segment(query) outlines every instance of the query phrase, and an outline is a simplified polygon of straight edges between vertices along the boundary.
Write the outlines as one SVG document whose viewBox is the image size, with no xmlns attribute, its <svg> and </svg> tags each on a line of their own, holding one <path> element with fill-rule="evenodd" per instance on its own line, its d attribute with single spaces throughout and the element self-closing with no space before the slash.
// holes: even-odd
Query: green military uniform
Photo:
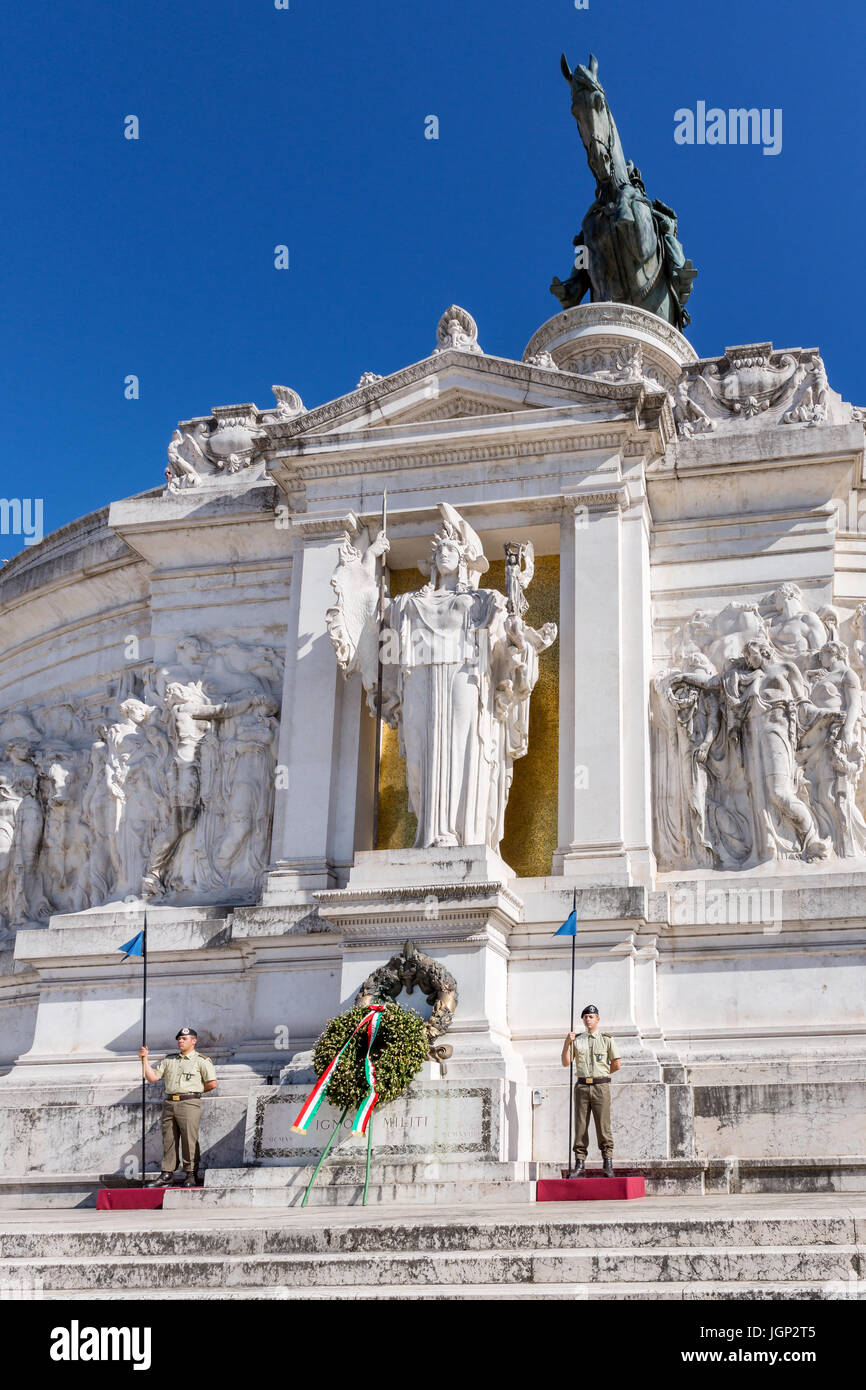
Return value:
<svg viewBox="0 0 866 1390">
<path fill-rule="evenodd" d="M 165 1082 L 165 1094 L 162 1113 L 163 1173 L 173 1173 L 179 1165 L 180 1150 L 182 1146 L 183 1167 L 190 1175 L 198 1172 L 200 1155 L 198 1135 L 205 1082 L 216 1081 L 216 1074 L 212 1060 L 200 1054 L 194 1048 L 183 1056 L 179 1051 L 171 1054 L 153 1068 L 157 1077 Z"/>
<path fill-rule="evenodd" d="M 611 1062 L 620 1057 L 614 1038 L 597 1029 L 594 1035 L 585 1030 L 573 1040 L 571 1057 L 575 1064 L 577 1079 L 574 1091 L 575 1135 L 574 1148 L 575 1157 L 580 1161 L 587 1158 L 590 1114 L 594 1118 L 597 1140 L 603 1158 L 612 1158 L 614 1147 L 610 1117 L 611 1088 L 610 1084 Z"/>
</svg>

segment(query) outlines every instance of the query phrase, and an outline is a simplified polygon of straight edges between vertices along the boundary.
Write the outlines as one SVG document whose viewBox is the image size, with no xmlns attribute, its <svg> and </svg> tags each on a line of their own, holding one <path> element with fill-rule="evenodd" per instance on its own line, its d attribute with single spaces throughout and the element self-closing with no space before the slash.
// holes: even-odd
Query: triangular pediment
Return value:
<svg viewBox="0 0 866 1390">
<path fill-rule="evenodd" d="M 488 396 L 472 393 L 456 388 L 443 390 L 432 402 L 426 401 L 414 410 L 410 408 L 400 412 L 395 419 L 395 423 L 429 422 L 505 413 L 511 411 L 514 407 Z M 531 404 L 520 408 L 535 409 Z"/>
<path fill-rule="evenodd" d="M 304 413 L 293 420 L 269 422 L 268 432 L 273 444 L 319 434 L 352 434 L 386 426 L 443 421 L 552 408 L 574 403 L 581 398 L 574 375 L 523 363 L 455 349 L 438 353 L 396 373 L 365 384 L 353 392 Z"/>
</svg>

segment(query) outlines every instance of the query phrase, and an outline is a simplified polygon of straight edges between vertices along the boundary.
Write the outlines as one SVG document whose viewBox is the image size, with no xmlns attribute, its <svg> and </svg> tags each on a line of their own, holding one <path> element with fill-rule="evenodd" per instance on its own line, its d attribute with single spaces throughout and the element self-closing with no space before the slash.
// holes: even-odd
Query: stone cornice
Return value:
<svg viewBox="0 0 866 1390">
<path fill-rule="evenodd" d="M 293 530 L 311 539 L 337 538 L 347 533 L 351 536 L 357 534 L 361 527 L 358 516 L 352 511 L 336 515 L 307 514 L 301 513 L 293 516 L 291 522 Z"/>
<path fill-rule="evenodd" d="M 866 477 L 866 459 L 862 427 L 854 422 L 848 424 L 821 424 L 810 427 L 775 426 L 761 430 L 744 427 L 739 434 L 735 431 L 671 440 L 664 453 L 648 467 L 648 480 L 654 482 L 663 476 L 682 478 L 704 474 L 746 470 L 777 470 L 780 464 L 786 467 L 831 463 L 853 463 L 858 471 L 858 481 Z"/>
<path fill-rule="evenodd" d="M 541 440 L 536 436 L 523 440 L 493 440 L 489 443 L 456 446 L 445 436 L 436 447 L 423 449 L 404 441 L 387 449 L 378 441 L 365 442 L 354 438 L 348 444 L 343 437 L 327 439 L 330 448 L 318 450 L 318 456 L 307 451 L 297 456 L 274 458 L 269 461 L 268 473 L 286 489 L 302 488 L 305 483 L 321 479 L 347 477 L 367 473 L 374 467 L 377 473 L 405 473 L 410 467 L 413 471 L 426 468 L 439 469 L 448 465 L 501 463 L 511 460 L 540 461 L 551 455 L 563 455 L 622 449 L 630 438 L 630 428 L 623 428 L 623 420 L 611 421 L 607 428 L 578 432 L 571 427 L 567 434 Z"/>
<path fill-rule="evenodd" d="M 408 934 L 418 941 L 444 943 L 450 940 L 500 942 L 502 951 L 508 952 L 504 938 L 524 920 L 523 902 L 501 881 L 475 881 L 451 884 L 435 880 L 428 885 L 414 884 L 403 887 L 360 887 L 315 891 L 320 916 L 336 925 L 344 936 L 356 941 L 401 940 Z M 431 916 L 429 904 L 435 898 L 436 912 Z"/>
</svg>

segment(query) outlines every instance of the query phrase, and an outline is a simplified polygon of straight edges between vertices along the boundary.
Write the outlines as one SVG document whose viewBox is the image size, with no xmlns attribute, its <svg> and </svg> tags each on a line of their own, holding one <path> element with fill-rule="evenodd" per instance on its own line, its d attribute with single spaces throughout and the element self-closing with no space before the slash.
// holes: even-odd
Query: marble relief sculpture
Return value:
<svg viewBox="0 0 866 1390">
<path fill-rule="evenodd" d="M 851 410 L 829 386 L 823 360 L 814 349 L 773 350 L 772 343 L 727 348 L 723 357 L 700 360 L 685 367 L 675 390 L 675 416 L 679 437 L 684 438 L 721 429 L 742 429 L 743 423 L 763 418 L 763 425 L 842 423 L 851 417 Z"/>
<path fill-rule="evenodd" d="M 39 795 L 39 773 L 33 758 L 33 746 L 27 737 L 14 737 L 6 744 L 0 764 L 0 925 L 7 930 L 28 921 L 30 912 L 39 917 L 48 915 L 39 858 L 45 816 Z"/>
<path fill-rule="evenodd" d="M 443 525 L 432 539 L 430 557 L 421 568 L 430 578 L 420 590 L 385 599 L 380 638 L 377 562 L 390 548 L 383 532 L 361 552 L 346 535 L 332 582 L 338 601 L 326 614 L 339 665 L 346 675 L 359 671 L 372 711 L 376 705 L 379 650 L 382 657 L 381 717 L 399 732 L 400 752 L 405 757 L 409 800 L 418 823 L 416 847 L 487 845 L 497 851 L 504 832 L 504 817 L 515 761 L 527 752 L 529 701 L 538 676 L 538 655 L 556 639 L 556 625 L 547 624 L 537 631 L 523 621 L 523 591 L 531 575 L 531 547 L 516 547 L 508 598 L 497 590 L 478 587 L 489 566 L 478 535 L 452 506 L 440 504 Z"/>
<path fill-rule="evenodd" d="M 437 344 L 433 355 L 453 349 L 479 354 L 483 351 L 478 342 L 478 329 L 474 318 L 462 307 L 452 304 L 442 315 L 437 326 L 436 335 Z"/>
<path fill-rule="evenodd" d="M 0 713 L 0 941 L 23 924 L 46 921 L 53 912 L 71 912 L 132 898 L 178 903 L 242 902 L 255 899 L 267 863 L 272 819 L 281 662 L 275 650 L 232 642 L 214 644 L 192 637 L 178 640 L 176 664 L 142 672 L 137 691 L 98 709 L 95 703 Z"/>
<path fill-rule="evenodd" d="M 263 413 L 254 405 L 240 406 L 215 407 L 210 417 L 180 423 L 173 433 L 168 448 L 168 464 L 165 470 L 167 493 L 175 493 L 202 483 L 205 478 L 235 474 L 257 462 L 268 433 L 262 426 Z M 281 419 L 290 419 L 303 412 L 303 405 L 296 393 L 285 387 L 273 387 L 277 400 L 276 415 Z"/>
<path fill-rule="evenodd" d="M 807 607 L 797 584 L 783 584 L 758 603 L 731 603 L 715 617 L 698 611 L 674 638 L 676 665 L 654 679 L 654 757 L 657 854 L 661 868 L 745 868 L 774 859 L 821 861 L 833 855 L 844 858 L 866 854 L 866 824 L 855 799 L 866 756 L 866 725 L 860 676 L 850 663 L 847 646 L 838 640 L 838 615 L 828 607 L 817 613 Z"/>
</svg>

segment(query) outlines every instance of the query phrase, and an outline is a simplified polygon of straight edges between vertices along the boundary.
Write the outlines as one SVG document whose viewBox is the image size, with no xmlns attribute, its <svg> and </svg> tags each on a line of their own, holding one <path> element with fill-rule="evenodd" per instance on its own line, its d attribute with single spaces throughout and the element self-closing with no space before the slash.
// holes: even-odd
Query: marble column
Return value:
<svg viewBox="0 0 866 1390">
<path fill-rule="evenodd" d="M 623 485 L 564 498 L 561 532 L 559 844 L 553 871 L 608 884 L 648 883 L 652 864 L 649 843 L 650 790 L 647 699 L 649 648 L 645 627 L 649 610 L 648 542 L 642 501 L 630 508 L 628 489 Z"/>
<path fill-rule="evenodd" d="M 343 533 L 357 531 L 357 519 L 351 515 L 334 518 L 296 518 L 291 602 L 281 723 L 270 869 L 263 898 L 265 905 L 309 896 L 314 890 L 337 887 L 345 881 L 354 857 L 362 691 L 357 676 L 347 681 L 339 671 L 324 616 L 334 594 L 329 583 L 337 566 Z"/>
</svg>

